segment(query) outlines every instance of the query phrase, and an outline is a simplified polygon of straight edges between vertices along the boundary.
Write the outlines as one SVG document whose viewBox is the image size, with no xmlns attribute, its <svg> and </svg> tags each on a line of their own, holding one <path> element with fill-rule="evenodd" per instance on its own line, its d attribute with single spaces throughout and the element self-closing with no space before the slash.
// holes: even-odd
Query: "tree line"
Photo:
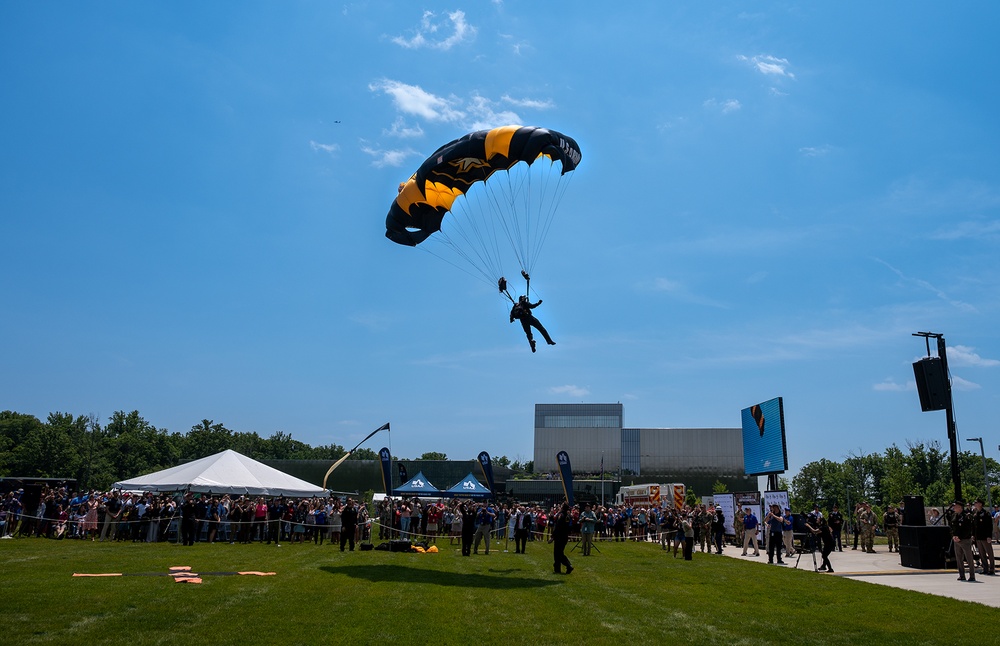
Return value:
<svg viewBox="0 0 1000 646">
<path fill-rule="evenodd" d="M 265 438 L 254 432 L 234 431 L 213 420 L 204 419 L 185 433 L 169 432 L 148 422 L 137 412 L 116 411 L 104 424 L 95 415 L 79 416 L 60 412 L 50 413 L 44 422 L 32 415 L 3 410 L 0 414 L 0 478 L 8 476 L 75 479 L 81 488 L 105 489 L 115 482 L 163 469 L 230 449 L 257 460 L 337 460 L 348 452 L 343 446 L 334 443 L 313 447 L 280 430 Z M 378 460 L 378 454 L 374 450 L 363 448 L 352 453 L 349 460 Z M 447 460 L 446 454 L 439 452 L 425 452 L 417 460 Z M 495 465 L 523 467 L 505 456 L 491 458 Z"/>
<path fill-rule="evenodd" d="M 904 449 L 894 444 L 881 453 L 851 453 L 840 462 L 826 459 L 808 463 L 788 482 L 782 483 L 789 491 L 794 510 L 808 509 L 816 502 L 826 509 L 836 503 L 844 509 L 860 500 L 866 500 L 883 509 L 890 504 L 898 504 L 905 495 L 923 495 L 925 505 L 941 506 L 951 502 L 955 497 L 951 473 L 950 452 L 937 441 L 925 442 L 907 442 Z M 962 481 L 962 497 L 968 500 L 987 499 L 982 457 L 978 452 L 960 451 L 957 456 Z M 986 467 L 993 502 L 1000 501 L 1000 464 L 991 458 L 986 458 Z"/>
<path fill-rule="evenodd" d="M 254 432 L 237 432 L 206 418 L 185 434 L 155 427 L 137 412 L 116 411 L 104 424 L 95 415 L 81 416 L 58 412 L 51 413 L 44 422 L 34 416 L 5 410 L 0 415 L 0 476 L 43 477 L 75 479 L 81 487 L 104 489 L 116 481 L 138 476 L 231 449 L 255 459 L 318 459 L 334 461 L 346 453 L 345 447 L 334 443 L 314 447 L 292 438 L 290 434 L 279 431 L 265 438 Z M 359 449 L 349 459 L 377 459 L 377 453 L 369 449 Z"/>
</svg>

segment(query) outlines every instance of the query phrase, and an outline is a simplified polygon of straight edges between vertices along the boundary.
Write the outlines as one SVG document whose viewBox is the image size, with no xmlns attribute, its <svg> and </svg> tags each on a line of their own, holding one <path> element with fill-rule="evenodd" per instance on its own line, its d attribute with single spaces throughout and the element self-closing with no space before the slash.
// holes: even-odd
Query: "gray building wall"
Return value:
<svg viewBox="0 0 1000 646">
<path fill-rule="evenodd" d="M 621 474 L 621 485 L 633 484 L 681 482 L 698 495 L 711 495 L 714 482 L 721 481 L 731 491 L 756 490 L 756 479 L 744 475 L 742 432 L 740 428 L 626 428 L 622 427 L 623 405 L 619 404 L 535 404 L 534 466 L 536 473 L 558 471 L 555 456 L 558 451 L 568 451 L 574 473 L 598 473 L 603 455 L 605 472 Z"/>
<path fill-rule="evenodd" d="M 621 438 L 623 406 L 619 404 L 535 404 L 534 463 L 535 472 L 554 472 L 558 470 L 555 454 L 565 449 L 569 454 L 572 467 L 575 472 L 597 473 L 601 470 L 602 455 L 606 471 L 611 472 L 618 469 L 621 461 Z"/>
</svg>

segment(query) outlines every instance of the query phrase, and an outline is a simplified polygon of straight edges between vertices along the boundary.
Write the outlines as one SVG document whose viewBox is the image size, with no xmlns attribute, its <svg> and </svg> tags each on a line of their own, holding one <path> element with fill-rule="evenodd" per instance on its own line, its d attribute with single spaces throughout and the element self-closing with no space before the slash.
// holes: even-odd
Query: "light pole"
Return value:
<svg viewBox="0 0 1000 646">
<path fill-rule="evenodd" d="M 980 445 L 984 474 L 984 480 L 987 496 L 987 509 L 992 509 L 991 492 L 988 477 L 987 465 L 983 445 L 983 439 L 979 437 L 977 438 L 967 438 L 966 441 L 977 441 Z"/>
</svg>

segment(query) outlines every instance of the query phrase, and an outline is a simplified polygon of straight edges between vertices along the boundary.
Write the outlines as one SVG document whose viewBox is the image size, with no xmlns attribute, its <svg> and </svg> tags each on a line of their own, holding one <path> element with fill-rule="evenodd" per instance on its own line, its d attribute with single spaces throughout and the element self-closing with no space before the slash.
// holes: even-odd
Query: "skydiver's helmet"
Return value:
<svg viewBox="0 0 1000 646">
<path fill-rule="evenodd" d="M 525 295 L 520 295 L 519 298 L 519 303 L 523 303 L 527 302 L 527 296 Z"/>
</svg>

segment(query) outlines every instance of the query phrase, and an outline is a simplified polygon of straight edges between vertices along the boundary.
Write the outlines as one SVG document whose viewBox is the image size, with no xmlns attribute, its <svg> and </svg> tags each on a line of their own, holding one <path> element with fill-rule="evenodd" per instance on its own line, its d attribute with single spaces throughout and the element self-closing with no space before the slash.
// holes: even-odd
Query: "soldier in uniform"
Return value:
<svg viewBox="0 0 1000 646">
<path fill-rule="evenodd" d="M 859 521 L 861 528 L 861 545 L 862 551 L 869 553 L 875 553 L 873 546 L 874 540 L 875 529 L 877 525 L 877 517 L 868 502 L 862 503 L 862 509 L 859 515 Z"/>
<path fill-rule="evenodd" d="M 972 540 L 974 529 L 972 517 L 965 509 L 964 501 L 956 499 L 949 511 L 950 515 L 949 524 L 952 530 L 955 555 L 959 571 L 958 581 L 966 581 L 966 565 L 968 565 L 969 573 L 968 581 L 975 582 L 975 572 L 972 551 Z"/>
<path fill-rule="evenodd" d="M 745 513 L 740 503 L 737 503 L 737 508 L 734 517 L 734 527 L 737 545 L 743 545 L 744 533 L 744 520 Z"/>
<path fill-rule="evenodd" d="M 974 504 L 972 515 L 974 530 L 974 537 L 977 550 L 979 554 L 983 575 L 995 576 L 995 558 L 992 544 L 993 520 L 988 510 L 984 508 L 984 503 L 982 499 L 977 499 Z"/>
<path fill-rule="evenodd" d="M 886 536 L 888 540 L 889 552 L 893 552 L 895 550 L 898 554 L 899 542 L 899 532 L 898 527 L 900 523 L 900 518 L 894 506 L 890 505 L 883 517 L 883 525 Z"/>
<path fill-rule="evenodd" d="M 700 513 L 698 517 L 698 521 L 700 525 L 700 545 L 702 553 L 706 552 L 706 543 L 708 546 L 708 551 L 711 552 L 712 536 L 712 523 L 715 515 L 710 513 L 703 504 Z"/>
</svg>

